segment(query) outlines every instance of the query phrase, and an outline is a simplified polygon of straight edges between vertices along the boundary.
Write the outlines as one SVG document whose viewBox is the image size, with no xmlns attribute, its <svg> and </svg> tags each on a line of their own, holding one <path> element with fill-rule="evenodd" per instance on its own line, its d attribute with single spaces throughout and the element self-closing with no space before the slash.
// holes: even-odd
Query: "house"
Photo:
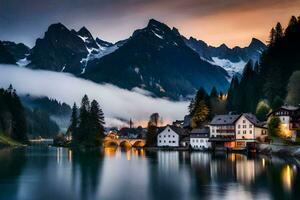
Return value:
<svg viewBox="0 0 300 200">
<path fill-rule="evenodd" d="M 188 132 L 183 129 L 182 128 L 170 125 L 167 125 L 166 127 L 162 129 L 162 131 L 158 133 L 157 138 L 157 146 L 160 147 L 179 147 L 180 145 L 180 141 L 184 138 L 188 136 Z"/>
<path fill-rule="evenodd" d="M 250 113 L 242 113 L 244 114 L 236 115 L 229 114 L 227 115 L 218 115 L 214 117 L 209 126 L 210 128 L 210 137 L 209 142 L 211 142 L 212 148 L 240 149 L 244 149 L 248 147 L 251 148 L 256 148 L 256 143 L 265 141 L 267 137 L 267 129 L 262 122 L 257 119 L 256 116 Z"/>
<path fill-rule="evenodd" d="M 247 147 L 250 148 L 256 148 L 256 145 L 257 141 L 265 142 L 265 141 L 267 137 L 267 129 L 268 128 L 264 127 L 264 123 L 260 122 L 256 117 L 256 116 L 250 113 L 244 113 L 237 118 L 235 122 L 236 138 L 235 150 L 236 149 L 243 149 Z"/>
<path fill-rule="evenodd" d="M 202 150 L 209 149 L 211 147 L 211 143 L 209 141 L 210 134 L 210 130 L 209 127 L 205 127 L 207 128 L 196 129 L 192 129 L 192 130 L 190 134 L 190 145 L 192 149 L 197 150 Z"/>
<path fill-rule="evenodd" d="M 212 148 L 216 149 L 217 148 L 229 148 L 231 149 L 235 147 L 235 134 L 236 136 L 235 127 L 235 122 L 240 116 L 241 115 L 236 115 L 229 113 L 231 114 L 223 115 L 216 115 L 213 119 L 209 125 L 210 133 L 210 137 L 209 142 L 211 142 Z"/>
<path fill-rule="evenodd" d="M 284 133 L 285 136 L 287 137 L 291 137 L 295 139 L 297 134 L 300 130 L 300 107 L 291 106 L 285 105 L 276 110 L 275 110 L 268 115 L 268 119 L 275 116 L 279 118 L 281 121 L 281 128 Z"/>
</svg>

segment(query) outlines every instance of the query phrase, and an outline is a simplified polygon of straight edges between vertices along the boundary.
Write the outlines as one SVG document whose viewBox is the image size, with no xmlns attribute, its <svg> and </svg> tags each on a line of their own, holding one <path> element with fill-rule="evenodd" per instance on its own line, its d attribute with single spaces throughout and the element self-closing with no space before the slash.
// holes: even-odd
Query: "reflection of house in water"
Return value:
<svg viewBox="0 0 300 200">
<path fill-rule="evenodd" d="M 177 151 L 158 151 L 157 153 L 158 157 L 158 161 L 159 171 L 164 172 L 162 173 L 174 172 L 178 172 L 179 168 L 179 161 L 180 163 L 179 156 L 179 152 Z"/>
<path fill-rule="evenodd" d="M 263 171 L 264 169 L 264 162 L 258 162 L 258 160 L 252 160 L 248 158 L 247 157 L 247 156 L 239 154 L 237 154 L 235 155 L 236 165 L 236 175 L 237 181 L 248 185 L 254 181 L 255 181 L 255 177 L 259 176 Z"/>
<path fill-rule="evenodd" d="M 212 182 L 223 182 L 234 181 L 235 179 L 236 170 L 235 159 L 234 154 L 228 154 L 220 152 L 213 155 L 212 158 L 210 165 L 210 169 Z"/>
</svg>

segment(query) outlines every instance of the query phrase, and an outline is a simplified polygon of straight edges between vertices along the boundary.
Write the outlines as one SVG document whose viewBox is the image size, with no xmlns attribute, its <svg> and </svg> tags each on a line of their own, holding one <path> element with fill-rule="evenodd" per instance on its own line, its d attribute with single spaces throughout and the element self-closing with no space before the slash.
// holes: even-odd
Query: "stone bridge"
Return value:
<svg viewBox="0 0 300 200">
<path fill-rule="evenodd" d="M 105 148 L 106 147 L 111 146 L 113 145 L 123 147 L 144 147 L 146 142 L 144 139 L 134 139 L 118 138 L 111 138 L 107 137 L 109 138 L 105 138 L 103 142 Z"/>
</svg>

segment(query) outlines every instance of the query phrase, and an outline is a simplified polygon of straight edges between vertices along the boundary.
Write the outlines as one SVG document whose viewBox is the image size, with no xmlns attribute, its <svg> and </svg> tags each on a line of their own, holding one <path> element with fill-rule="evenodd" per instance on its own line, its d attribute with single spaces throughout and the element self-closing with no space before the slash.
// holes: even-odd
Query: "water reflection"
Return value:
<svg viewBox="0 0 300 200">
<path fill-rule="evenodd" d="M 58 200 L 62 199 L 75 200 L 84 199 L 88 200 L 99 199 L 111 200 L 128 199 L 138 200 L 167 199 L 177 200 L 186 199 L 232 199 L 237 198 L 245 200 L 250 199 L 298 199 L 299 195 L 300 181 L 297 162 L 276 157 L 252 156 L 239 154 L 190 152 L 160 151 L 146 151 L 142 149 L 108 148 L 94 152 L 87 152 L 83 153 L 61 148 L 43 147 L 5 151 L 0 150 L 0 199 L 18 200 L 29 199 Z"/>
</svg>

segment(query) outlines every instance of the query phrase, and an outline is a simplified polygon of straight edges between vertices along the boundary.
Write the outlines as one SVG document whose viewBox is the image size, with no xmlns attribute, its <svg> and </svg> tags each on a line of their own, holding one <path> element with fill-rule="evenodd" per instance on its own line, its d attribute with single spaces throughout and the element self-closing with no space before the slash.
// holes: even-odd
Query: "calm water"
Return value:
<svg viewBox="0 0 300 200">
<path fill-rule="evenodd" d="M 0 200 L 51 200 L 96 199 L 113 200 L 124 199 L 137 200 L 160 199 L 171 200 L 184 199 L 188 200 L 199 199 L 245 200 L 250 199 L 300 199 L 300 170 L 297 164 L 297 160 L 286 160 L 278 158 L 269 158 L 260 156 L 252 157 L 236 154 L 220 154 L 177 152 L 150 152 L 131 150 L 126 152 L 112 149 L 107 149 L 103 152 L 84 154 L 75 153 L 66 149 L 50 147 L 31 147 L 26 149 L 10 150 L 0 150 Z"/>
</svg>

